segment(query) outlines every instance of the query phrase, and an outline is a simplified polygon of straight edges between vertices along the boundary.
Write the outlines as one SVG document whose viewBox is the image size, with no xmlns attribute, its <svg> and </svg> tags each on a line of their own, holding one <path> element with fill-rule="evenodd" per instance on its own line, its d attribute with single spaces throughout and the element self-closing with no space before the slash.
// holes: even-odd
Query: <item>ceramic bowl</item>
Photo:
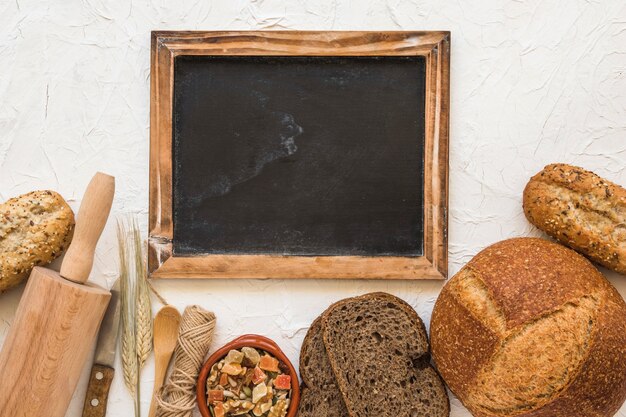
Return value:
<svg viewBox="0 0 626 417">
<path fill-rule="evenodd" d="M 227 355 L 230 350 L 245 347 L 253 347 L 267 352 L 285 364 L 288 368 L 292 383 L 292 387 L 288 412 L 286 417 L 294 417 L 297 411 L 300 398 L 300 392 L 298 376 L 296 371 L 293 365 L 275 342 L 263 336 L 251 334 L 247 334 L 240 337 L 230 342 L 219 349 L 210 356 L 203 366 L 200 372 L 197 383 L 197 401 L 200 412 L 203 417 L 211 417 L 207 402 L 206 383 L 208 376 L 213 365 Z"/>
</svg>

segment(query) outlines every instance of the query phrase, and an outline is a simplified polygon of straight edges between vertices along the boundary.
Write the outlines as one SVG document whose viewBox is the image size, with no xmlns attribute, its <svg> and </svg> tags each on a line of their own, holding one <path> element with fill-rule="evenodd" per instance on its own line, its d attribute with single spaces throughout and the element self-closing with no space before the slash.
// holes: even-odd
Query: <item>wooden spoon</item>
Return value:
<svg viewBox="0 0 626 417">
<path fill-rule="evenodd" d="M 155 359 L 155 378 L 152 399 L 149 413 L 149 417 L 154 417 L 156 414 L 156 406 L 155 395 L 162 387 L 168 367 L 178 339 L 179 327 L 181 316 L 177 309 L 170 305 L 166 305 L 157 313 L 154 319 L 154 325 L 153 336 Z"/>
</svg>

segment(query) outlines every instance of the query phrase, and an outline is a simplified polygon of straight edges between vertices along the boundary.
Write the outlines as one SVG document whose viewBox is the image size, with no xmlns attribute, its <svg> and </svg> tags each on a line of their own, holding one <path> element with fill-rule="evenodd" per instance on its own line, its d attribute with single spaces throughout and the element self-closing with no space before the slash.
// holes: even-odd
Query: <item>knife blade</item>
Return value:
<svg viewBox="0 0 626 417">
<path fill-rule="evenodd" d="M 113 286 L 111 290 L 111 298 L 100 329 L 94 357 L 94 361 L 91 372 L 85 399 L 82 417 L 104 417 L 106 414 L 108 395 L 114 375 L 114 365 L 120 321 L 120 302 L 119 291 L 120 285 L 118 279 Z"/>
</svg>

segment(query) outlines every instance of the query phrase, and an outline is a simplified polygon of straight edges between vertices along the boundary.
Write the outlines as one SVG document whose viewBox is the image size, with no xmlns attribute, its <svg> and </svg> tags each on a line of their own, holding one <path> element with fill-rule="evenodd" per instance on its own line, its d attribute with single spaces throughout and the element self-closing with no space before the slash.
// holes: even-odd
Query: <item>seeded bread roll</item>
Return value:
<svg viewBox="0 0 626 417">
<path fill-rule="evenodd" d="M 615 271 L 626 274 L 626 190 L 618 185 L 604 179 L 591 172 L 574 166 L 563 164 L 553 164 L 547 166 L 530 180 L 524 191 L 523 205 L 526 216 L 530 222 L 554 238 L 588 257 L 592 260 Z"/>
<path fill-rule="evenodd" d="M 0 206 L 0 293 L 17 285 L 23 280 L 28 277 L 33 267 L 48 264 L 63 253 L 70 243 L 74 228 L 74 216 L 72 210 L 58 193 L 51 191 L 36 191 L 10 199 Z"/>
<path fill-rule="evenodd" d="M 436 371 L 431 367 L 427 334 L 423 323 L 413 308 L 397 297 L 384 293 L 372 293 L 359 297 L 343 300 L 331 306 L 322 317 L 323 338 L 329 360 L 350 417 L 413 417 L 418 416 L 441 417 L 449 416 L 450 408 L 445 386 Z"/>
<path fill-rule="evenodd" d="M 566 247 L 542 239 L 518 238 L 497 243 L 480 252 L 445 285 L 434 307 L 431 324 L 431 338 L 433 357 L 440 373 L 452 391 L 476 417 L 609 417 L 615 414 L 626 398 L 626 304 L 617 291 L 588 260 Z"/>
</svg>

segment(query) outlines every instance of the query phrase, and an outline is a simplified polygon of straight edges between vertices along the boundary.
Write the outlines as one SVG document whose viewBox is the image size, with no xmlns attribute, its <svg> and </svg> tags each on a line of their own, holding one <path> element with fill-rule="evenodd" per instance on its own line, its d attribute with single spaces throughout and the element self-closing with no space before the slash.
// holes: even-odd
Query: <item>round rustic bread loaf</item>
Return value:
<svg viewBox="0 0 626 417">
<path fill-rule="evenodd" d="M 535 238 L 517 238 L 501 242 L 484 249 L 447 283 L 436 302 L 431 323 L 431 340 L 433 357 L 442 376 L 450 388 L 476 417 L 512 416 L 529 417 L 608 417 L 614 415 L 626 398 L 626 304 L 617 291 L 588 260 L 575 252 L 558 244 Z"/>
<path fill-rule="evenodd" d="M 71 242 L 74 229 L 74 215 L 71 209 L 62 197 L 57 192 L 45 190 L 31 192 L 11 199 L 0 205 L 0 293 L 5 291 L 17 285 L 29 275 L 34 266 L 40 266 L 48 264 L 61 255 Z"/>
</svg>

